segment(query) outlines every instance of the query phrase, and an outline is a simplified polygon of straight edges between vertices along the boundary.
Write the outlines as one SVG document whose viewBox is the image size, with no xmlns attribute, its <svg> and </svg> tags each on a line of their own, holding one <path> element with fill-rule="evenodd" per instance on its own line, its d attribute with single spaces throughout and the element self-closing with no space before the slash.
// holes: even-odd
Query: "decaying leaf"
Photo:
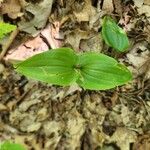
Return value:
<svg viewBox="0 0 150 150">
<path fill-rule="evenodd" d="M 43 41 L 41 37 L 39 36 L 35 37 L 35 38 L 30 40 L 25 43 L 23 43 L 19 46 L 16 48 L 9 50 L 8 53 L 5 58 L 6 60 L 11 62 L 16 61 L 24 60 L 34 55 L 48 50 L 48 47 L 46 43 L 44 42 Z"/>
<path fill-rule="evenodd" d="M 22 31 L 24 31 L 31 34 L 35 36 L 37 33 L 38 32 L 37 29 L 39 29 L 39 30 L 43 28 L 46 24 L 48 18 L 50 14 L 53 2 L 53 0 L 49 1 L 50 0 L 43 0 L 42 2 L 34 4 L 30 3 L 26 6 L 24 7 L 25 11 L 30 12 L 34 17 L 30 21 L 26 21 L 22 20 L 19 24 L 19 29 Z"/>
<path fill-rule="evenodd" d="M 104 0 L 102 8 L 102 10 L 106 11 L 108 13 L 112 13 L 114 9 L 113 2 L 113 0 Z"/>
<path fill-rule="evenodd" d="M 21 12 L 21 6 L 19 0 L 5 0 L 5 1 L 2 6 L 2 14 L 7 14 L 10 18 L 15 19 L 18 17 L 20 17 L 24 14 Z"/>
<path fill-rule="evenodd" d="M 113 137 L 108 138 L 109 142 L 113 142 L 116 141 L 116 143 L 121 149 L 122 150 L 130 150 L 130 146 L 132 142 L 133 144 L 137 139 L 137 137 L 136 132 L 128 130 L 129 129 L 124 128 L 120 128 L 118 127 L 116 131 L 112 136 Z"/>
<path fill-rule="evenodd" d="M 133 0 L 136 7 L 142 7 L 142 6 L 144 2 L 144 0 Z"/>
<path fill-rule="evenodd" d="M 72 45 L 74 50 L 77 51 L 79 51 L 80 47 L 80 44 L 81 40 L 89 39 L 92 35 L 93 34 L 89 32 L 89 33 L 85 31 L 78 29 L 75 30 L 71 32 L 71 33 L 66 36 L 66 38 L 65 43 L 68 44 Z"/>
<path fill-rule="evenodd" d="M 145 5 L 141 6 L 138 10 L 139 14 L 146 14 L 147 17 L 150 17 L 150 10 L 149 12 L 150 8 L 150 5 Z"/>
</svg>

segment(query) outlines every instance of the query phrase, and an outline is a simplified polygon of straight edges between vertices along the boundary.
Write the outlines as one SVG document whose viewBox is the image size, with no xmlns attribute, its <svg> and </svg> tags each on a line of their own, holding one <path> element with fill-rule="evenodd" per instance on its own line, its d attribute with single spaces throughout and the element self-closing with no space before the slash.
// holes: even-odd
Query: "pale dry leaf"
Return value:
<svg viewBox="0 0 150 150">
<path fill-rule="evenodd" d="M 62 43 L 63 38 L 60 34 L 59 31 L 60 25 L 59 27 L 59 22 L 55 22 L 53 23 L 57 25 L 56 26 L 55 28 L 51 25 L 47 25 L 47 27 L 41 31 L 39 35 L 34 38 L 30 39 L 24 43 L 23 43 L 17 47 L 9 50 L 4 59 L 11 62 L 11 61 L 20 60 L 24 60 L 32 56 L 46 51 L 51 47 L 52 49 L 61 47 L 63 42 Z"/>
<path fill-rule="evenodd" d="M 3 73 L 3 72 L 5 68 L 3 64 L 1 62 L 0 65 L 0 74 Z"/>
<path fill-rule="evenodd" d="M 85 39 L 89 39 L 92 35 L 89 35 L 92 33 L 89 33 L 89 32 L 78 29 L 74 29 L 76 30 L 73 30 L 70 34 L 66 35 L 66 40 L 65 41 L 66 43 L 71 45 L 75 51 L 79 51 L 80 47 L 79 49 L 80 45 L 81 40 Z"/>
<path fill-rule="evenodd" d="M 37 142 L 36 137 L 34 134 L 23 135 L 15 134 L 14 136 L 13 134 L 14 142 L 19 143 L 25 147 L 25 148 L 30 149 L 41 150 L 42 145 L 40 144 L 42 143 Z"/>
<path fill-rule="evenodd" d="M 82 90 L 83 89 L 79 87 L 78 84 L 73 84 L 75 85 L 71 85 L 67 90 L 65 93 L 65 96 L 72 95 L 74 92 L 79 91 L 81 92 Z"/>
<path fill-rule="evenodd" d="M 104 0 L 102 8 L 102 10 L 107 12 L 108 13 L 112 13 L 114 10 L 113 4 L 113 0 Z"/>
<path fill-rule="evenodd" d="M 62 122 L 52 121 L 47 121 L 49 122 L 45 122 L 43 128 L 44 131 L 43 131 L 47 137 L 51 135 L 53 133 L 55 133 L 55 136 L 59 136 L 59 131 L 62 131 L 64 127 L 63 123 Z"/>
<path fill-rule="evenodd" d="M 146 5 L 150 5 L 150 0 L 144 0 L 144 4 Z"/>
<path fill-rule="evenodd" d="M 64 125 L 63 122 L 49 121 L 48 121 L 44 123 L 43 127 L 43 131 L 47 137 L 48 137 L 53 134 L 53 137 L 49 140 L 47 140 L 45 144 L 45 148 L 51 148 L 53 150 L 53 149 L 55 150 L 55 149 L 59 142 L 61 138 L 61 134 L 60 134 L 63 130 L 64 129 Z"/>
<path fill-rule="evenodd" d="M 121 0 L 113 0 L 114 5 L 115 9 L 115 12 L 118 13 L 121 18 L 122 18 L 123 12 L 122 4 Z"/>
<path fill-rule="evenodd" d="M 107 135 L 100 131 L 103 130 L 98 128 L 98 125 L 95 124 L 95 126 L 91 126 L 92 142 L 93 140 L 94 145 L 104 146 L 103 145 L 106 138 L 107 140 L 108 136 Z"/>
<path fill-rule="evenodd" d="M 26 111 L 32 106 L 41 102 L 40 100 L 34 99 L 33 100 L 25 101 L 20 104 L 18 109 L 19 109 L 20 112 L 25 112 Z"/>
<path fill-rule="evenodd" d="M 119 146 L 121 150 L 130 150 L 130 146 L 132 142 L 133 144 L 137 139 L 137 137 L 136 132 L 129 130 L 125 128 L 122 128 L 118 127 L 113 135 L 110 137 L 108 139 L 109 142 L 114 142 Z"/>
<path fill-rule="evenodd" d="M 27 11 L 30 12 L 34 17 L 33 19 L 27 22 L 23 20 L 17 25 L 19 25 L 19 29 L 22 31 L 24 31 L 33 35 L 33 36 L 37 35 L 38 31 L 37 29 L 39 29 L 39 30 L 44 27 L 45 27 L 46 23 L 51 12 L 52 4 L 53 4 L 53 0 L 43 0 L 42 2 L 34 4 L 30 3 L 24 8 L 26 12 Z"/>
<path fill-rule="evenodd" d="M 82 51 L 91 51 L 98 52 L 98 53 L 102 51 L 103 49 L 103 41 L 101 35 L 97 34 L 99 35 L 96 35 L 88 39 L 82 40 L 81 39 L 80 48 Z"/>
<path fill-rule="evenodd" d="M 133 150 L 149 150 L 150 148 L 150 134 L 148 134 L 150 133 L 139 136 L 137 140 L 133 145 Z"/>
<path fill-rule="evenodd" d="M 27 132 L 31 132 L 38 131 L 41 127 L 42 124 L 39 122 L 35 122 L 33 123 L 28 126 L 27 127 Z"/>
<path fill-rule="evenodd" d="M 48 116 L 48 112 L 47 108 L 43 107 L 44 108 L 39 109 L 37 113 L 37 121 L 41 121 L 45 120 Z"/>
<path fill-rule="evenodd" d="M 93 7 L 91 3 L 91 0 L 85 0 L 85 2 L 82 10 L 77 12 L 75 11 L 73 11 L 73 13 L 75 16 L 77 20 L 77 22 L 89 22 L 89 27 L 92 28 L 93 28 L 93 27 L 96 21 L 97 22 L 100 18 L 100 13 L 97 12 L 96 8 Z"/>
<path fill-rule="evenodd" d="M 8 14 L 9 17 L 13 19 L 17 19 L 15 18 L 20 17 L 24 14 L 22 13 L 21 12 L 21 7 L 19 1 L 20 0 L 7 0 L 3 3 L 2 8 L 2 14 Z"/>
<path fill-rule="evenodd" d="M 62 41 L 64 38 L 60 33 L 60 24 L 57 20 L 55 23 L 54 21 L 52 26 L 52 24 L 48 25 L 45 29 L 41 31 L 41 35 L 46 38 L 47 41 L 52 49 L 58 48 L 62 46 Z"/>
<path fill-rule="evenodd" d="M 27 129 L 31 126 L 31 128 L 33 123 L 33 126 L 36 122 L 36 116 L 34 115 L 30 115 L 33 113 L 29 113 L 27 114 L 26 112 L 26 116 L 21 120 L 20 121 L 18 125 L 21 131 L 25 132 L 29 132 L 31 131 Z M 17 120 L 19 121 L 18 117 Z M 32 127 L 31 129 L 33 129 Z"/>
<path fill-rule="evenodd" d="M 143 5 L 143 6 L 137 9 L 139 14 L 144 14 L 148 17 L 150 17 L 150 5 Z"/>
<path fill-rule="evenodd" d="M 11 49 L 9 50 L 7 55 L 5 56 L 5 60 L 10 61 L 10 62 L 15 60 L 19 60 L 21 61 L 26 59 L 34 55 L 47 51 L 49 49 L 46 43 L 44 42 L 43 41 L 41 37 L 39 36 L 35 37 L 34 39 L 30 40 L 25 43 L 23 43 L 19 46 L 13 49 Z"/>
<path fill-rule="evenodd" d="M 136 44 L 135 44 L 132 50 L 126 55 L 129 63 L 130 64 L 133 66 L 135 71 L 134 70 L 135 74 L 133 75 L 137 76 L 137 75 L 146 73 L 146 71 L 148 71 L 146 62 L 150 59 L 149 58 L 150 53 L 148 49 L 147 48 L 144 43 L 138 43 Z M 139 50 L 142 52 L 138 53 L 138 51 Z"/>
<path fill-rule="evenodd" d="M 4 104 L 0 103 L 0 112 L 4 111 L 8 111 L 8 106 L 7 108 Z"/>
<path fill-rule="evenodd" d="M 67 125 L 66 128 L 66 130 L 69 134 L 67 141 L 68 141 L 67 145 L 65 147 L 69 149 L 74 150 L 77 148 L 75 147 L 80 147 L 80 139 L 83 134 L 85 130 L 85 119 L 83 118 L 82 117 L 77 111 L 78 110 L 74 109 L 69 113 Z"/>
<path fill-rule="evenodd" d="M 133 0 L 136 7 L 142 7 L 142 6 L 144 2 L 144 0 Z"/>
</svg>

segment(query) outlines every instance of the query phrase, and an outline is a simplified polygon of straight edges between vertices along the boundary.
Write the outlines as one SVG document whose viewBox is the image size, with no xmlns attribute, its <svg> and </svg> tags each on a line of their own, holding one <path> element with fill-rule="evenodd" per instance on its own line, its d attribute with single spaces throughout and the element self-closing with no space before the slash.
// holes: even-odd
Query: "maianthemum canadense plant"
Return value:
<svg viewBox="0 0 150 150">
<path fill-rule="evenodd" d="M 123 64 L 119 64 L 116 60 L 110 57 L 100 53 L 88 52 L 76 54 L 73 49 L 67 48 L 59 48 L 57 49 L 53 49 L 49 51 L 36 55 L 22 62 L 15 65 L 17 71 L 22 74 L 31 78 L 48 83 L 56 85 L 64 86 L 68 86 L 76 83 L 85 89 L 96 90 L 103 90 L 113 88 L 117 86 L 122 85 L 126 83 L 133 78 L 130 72 Z M 110 46 L 117 50 L 122 52 L 126 50 L 129 45 L 128 39 L 125 32 L 109 17 L 104 17 L 102 28 L 102 35 L 105 42 Z"/>
<path fill-rule="evenodd" d="M 16 29 L 16 26 L 14 25 L 12 25 L 8 23 L 0 22 L 0 39 L 1 39 L 5 36 L 12 31 Z"/>
<path fill-rule="evenodd" d="M 0 143 L 0 150 L 26 150 L 22 145 L 15 143 L 14 143 L 10 141 L 6 141 L 2 143 Z"/>
</svg>

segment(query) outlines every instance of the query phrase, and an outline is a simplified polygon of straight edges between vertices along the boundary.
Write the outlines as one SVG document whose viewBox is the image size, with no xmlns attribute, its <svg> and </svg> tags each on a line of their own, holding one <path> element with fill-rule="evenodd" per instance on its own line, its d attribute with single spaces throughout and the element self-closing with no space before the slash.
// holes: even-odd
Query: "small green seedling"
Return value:
<svg viewBox="0 0 150 150">
<path fill-rule="evenodd" d="M 102 36 L 105 42 L 108 46 L 112 47 L 116 50 L 120 52 L 122 52 L 126 51 L 129 46 L 129 41 L 127 36 L 125 32 L 122 28 L 118 26 L 114 20 L 108 16 L 105 16 L 103 20 L 102 29 Z"/>
<path fill-rule="evenodd" d="M 0 39 L 1 39 L 5 36 L 12 31 L 16 29 L 16 26 L 15 25 L 7 24 L 9 23 L 0 22 Z"/>
<path fill-rule="evenodd" d="M 4 143 L 0 144 L 0 150 L 26 150 L 22 145 L 10 142 L 11 141 L 5 141 Z"/>
<path fill-rule="evenodd" d="M 48 83 L 54 84 L 55 85 L 68 86 L 77 83 L 77 84 L 85 89 L 96 90 L 103 90 L 113 88 L 117 86 L 122 85 L 126 83 L 133 78 L 130 72 L 124 65 L 120 64 L 114 59 L 110 57 L 103 54 L 99 54 L 92 52 L 87 52 L 79 54 L 76 54 L 72 49 L 68 48 L 57 48 L 59 49 L 55 49 L 39 54 L 38 54 L 16 65 L 16 70 L 20 73 L 31 78 Z"/>
</svg>

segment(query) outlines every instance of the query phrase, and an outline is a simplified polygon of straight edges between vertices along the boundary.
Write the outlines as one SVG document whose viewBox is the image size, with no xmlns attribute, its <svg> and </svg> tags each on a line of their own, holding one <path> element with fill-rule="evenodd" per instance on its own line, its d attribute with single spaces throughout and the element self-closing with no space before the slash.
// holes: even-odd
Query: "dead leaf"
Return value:
<svg viewBox="0 0 150 150">
<path fill-rule="evenodd" d="M 114 134 L 109 138 L 108 139 L 109 142 L 112 143 L 110 142 L 115 142 L 121 149 L 122 150 L 130 150 L 130 146 L 132 142 L 133 143 L 136 142 L 137 138 L 136 132 L 129 130 L 125 128 L 120 128 L 118 127 Z"/>
<path fill-rule="evenodd" d="M 7 56 L 6 54 L 5 60 L 9 61 L 12 62 L 10 61 L 20 60 L 24 60 L 36 54 L 38 54 L 42 52 L 47 51 L 49 49 L 46 43 L 44 42 L 43 41 L 41 37 L 39 36 L 35 37 L 35 38 L 30 40 L 25 43 L 23 43 L 19 46 L 16 48 L 9 50 Z"/>
<path fill-rule="evenodd" d="M 114 5 L 115 9 L 115 12 L 119 14 L 120 18 L 122 18 L 123 14 L 123 9 L 121 0 L 113 0 Z"/>
<path fill-rule="evenodd" d="M 107 12 L 108 13 L 112 13 L 114 10 L 113 4 L 113 0 L 104 0 L 102 8 L 102 10 Z"/>
<path fill-rule="evenodd" d="M 24 14 L 22 13 L 21 12 L 21 7 L 19 1 L 20 0 L 6 0 L 2 5 L 2 14 L 8 14 L 9 17 L 13 19 L 15 19 L 22 16 Z"/>
<path fill-rule="evenodd" d="M 53 2 L 53 0 L 49 1 L 50 0 L 43 0 L 42 2 L 34 4 L 30 3 L 29 2 L 27 6 L 24 7 L 25 11 L 30 12 L 34 17 L 30 21 L 26 21 L 22 20 L 18 25 L 19 25 L 19 29 L 22 31 L 24 31 L 28 33 L 33 35 L 33 36 L 37 35 L 38 29 L 40 30 L 41 29 L 45 26 L 49 16 L 50 15 Z"/>
<path fill-rule="evenodd" d="M 0 103 L 0 112 L 5 111 L 9 110 L 8 109 L 4 104 Z"/>
<path fill-rule="evenodd" d="M 19 46 L 15 48 L 9 50 L 7 54 L 4 58 L 6 60 L 11 62 L 16 60 L 24 60 L 32 56 L 46 51 L 52 48 L 52 49 L 61 47 L 63 42 L 63 36 L 62 38 L 59 31 L 60 25 L 59 27 L 59 22 L 55 22 L 53 23 L 57 25 L 54 28 L 53 26 L 49 24 L 46 28 L 41 31 L 39 35 L 34 38 L 30 39 L 24 43 L 23 43 Z"/>
<path fill-rule="evenodd" d="M 150 148 L 150 136 L 148 135 L 141 135 L 143 136 L 139 136 L 137 140 L 133 145 L 133 150 L 138 150 L 136 149 L 141 150 L 149 150 Z"/>
<path fill-rule="evenodd" d="M 91 30 L 93 28 L 95 23 L 98 21 L 99 21 L 100 17 L 100 13 L 98 12 L 97 12 L 96 8 L 93 7 L 91 3 L 91 0 L 85 0 L 83 8 L 81 11 L 73 11 L 73 13 L 77 20 L 77 22 L 81 23 L 82 22 L 89 22 L 89 26 Z"/>
<path fill-rule="evenodd" d="M 144 4 L 146 5 L 150 5 L 150 1 L 148 0 L 144 0 Z"/>
<path fill-rule="evenodd" d="M 70 33 L 71 34 L 66 35 L 66 40 L 65 41 L 66 43 L 71 45 L 75 51 L 79 51 L 80 47 L 80 44 L 81 40 L 86 39 L 88 39 L 92 36 L 90 32 L 89 33 L 86 31 L 81 30 L 79 29 L 75 29 L 75 30 Z"/>
<path fill-rule="evenodd" d="M 143 6 L 137 9 L 139 13 L 140 14 L 144 14 L 148 17 L 150 17 L 150 5 L 143 5 Z"/>
<path fill-rule="evenodd" d="M 133 0 L 136 7 L 142 7 L 142 6 L 144 2 L 144 0 Z"/>
<path fill-rule="evenodd" d="M 80 49 L 83 51 L 89 51 L 98 52 L 98 53 L 102 51 L 103 49 L 103 40 L 100 34 L 96 34 L 98 35 L 94 35 L 93 37 L 89 37 L 88 39 L 82 39 L 80 43 Z"/>
</svg>

